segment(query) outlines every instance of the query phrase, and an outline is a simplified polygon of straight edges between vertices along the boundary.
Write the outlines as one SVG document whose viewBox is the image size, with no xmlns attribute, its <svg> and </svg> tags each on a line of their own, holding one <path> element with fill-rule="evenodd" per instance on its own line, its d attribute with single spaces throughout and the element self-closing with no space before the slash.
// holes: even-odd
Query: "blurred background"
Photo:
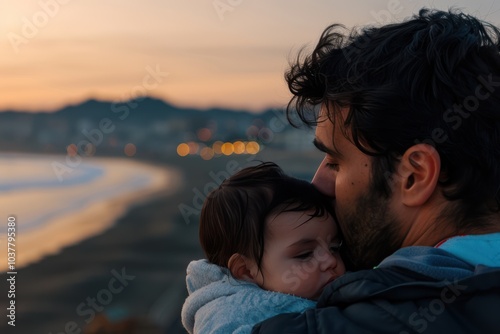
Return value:
<svg viewBox="0 0 500 334">
<path fill-rule="evenodd" d="M 0 5 L 0 306 L 1 311 L 0 332 L 6 333 L 184 333 L 179 317 L 182 304 L 186 296 L 185 269 L 189 261 L 203 256 L 198 243 L 198 222 L 200 209 L 206 195 L 233 172 L 259 161 L 274 161 L 294 177 L 310 180 L 323 156 L 312 147 L 313 129 L 295 129 L 288 124 L 284 110 L 290 96 L 283 78 L 289 62 L 303 46 L 313 47 L 325 27 L 332 23 L 341 23 L 349 27 L 400 21 L 424 6 L 442 9 L 452 6 L 495 24 L 500 23 L 500 3 L 493 1 L 426 1 L 394 0 L 385 1 L 215 0 L 188 1 L 76 0 L 1 0 Z M 8 324 L 10 311 L 5 309 L 15 300 L 15 327 Z M 6 280 L 15 270 L 15 297 L 6 297 L 12 287 Z M 16 222 L 15 240 L 7 237 L 8 221 Z M 6 251 L 9 240 L 15 242 L 15 259 Z"/>
</svg>

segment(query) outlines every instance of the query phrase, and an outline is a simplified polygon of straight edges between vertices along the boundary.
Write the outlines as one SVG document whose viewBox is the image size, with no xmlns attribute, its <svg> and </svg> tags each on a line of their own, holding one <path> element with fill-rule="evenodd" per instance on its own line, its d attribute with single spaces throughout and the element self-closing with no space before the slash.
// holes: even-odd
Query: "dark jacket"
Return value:
<svg viewBox="0 0 500 334">
<path fill-rule="evenodd" d="M 396 333 L 400 334 L 413 333 L 438 334 L 455 333 L 500 333 L 500 268 L 487 267 L 479 265 L 473 266 L 440 249 L 428 247 L 409 247 L 400 250 L 385 260 L 375 269 L 349 273 L 341 277 L 325 288 L 318 302 L 317 308 L 301 313 L 291 313 L 279 315 L 254 326 L 252 333 L 286 334 L 303 333 L 357 333 Z"/>
</svg>

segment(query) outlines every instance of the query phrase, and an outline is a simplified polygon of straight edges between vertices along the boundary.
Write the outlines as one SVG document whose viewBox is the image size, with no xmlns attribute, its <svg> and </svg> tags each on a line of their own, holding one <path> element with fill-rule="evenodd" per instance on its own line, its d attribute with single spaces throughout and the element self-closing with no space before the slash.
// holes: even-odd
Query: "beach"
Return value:
<svg viewBox="0 0 500 334">
<path fill-rule="evenodd" d="M 4 189 L 0 189 L 0 217 L 6 221 L 8 217 L 16 217 L 16 243 L 17 250 L 15 268 L 19 269 L 39 260 L 45 256 L 55 254 L 64 247 L 100 233 L 110 227 L 131 205 L 146 201 L 159 192 L 167 189 L 173 193 L 180 185 L 180 173 L 172 169 L 168 170 L 124 158 L 87 158 L 83 164 L 74 168 L 72 177 L 59 180 L 52 167 L 54 163 L 64 162 L 64 157 L 32 155 L 4 155 L 0 162 L 0 170 L 3 176 L 2 183 Z M 5 271 L 7 267 L 7 252 L 0 252 L 0 270 Z"/>
<path fill-rule="evenodd" d="M 311 178 L 317 165 L 321 160 L 321 154 L 300 152 L 294 153 L 266 150 L 254 157 L 244 156 L 222 157 L 204 162 L 198 157 L 181 158 L 176 156 L 155 157 L 150 161 L 157 168 L 168 171 L 175 170 L 181 174 L 182 184 L 174 192 L 165 190 L 146 200 L 136 203 L 106 229 L 97 234 L 65 247 L 57 252 L 19 270 L 17 277 L 18 331 L 24 333 L 65 333 L 65 326 L 74 325 L 84 333 L 86 329 L 95 324 L 100 314 L 114 324 L 132 319 L 138 322 L 147 324 L 156 329 L 140 329 L 137 333 L 186 333 L 180 322 L 180 311 L 187 293 L 185 285 L 185 270 L 191 260 L 202 258 L 203 254 L 198 241 L 198 214 L 194 213 L 188 217 L 182 214 L 180 207 L 189 206 L 196 212 L 196 194 L 203 193 L 206 186 L 214 182 L 214 175 L 224 176 L 234 166 L 241 168 L 260 160 L 278 162 L 289 174 L 307 179 Z M 108 298 L 109 285 L 118 272 L 129 278 L 119 293 L 111 293 Z M 0 326 L 0 331 L 8 330 L 5 321 Z M 96 302 L 95 308 L 89 305 L 89 300 Z M 5 283 L 5 274 L 0 279 Z"/>
</svg>

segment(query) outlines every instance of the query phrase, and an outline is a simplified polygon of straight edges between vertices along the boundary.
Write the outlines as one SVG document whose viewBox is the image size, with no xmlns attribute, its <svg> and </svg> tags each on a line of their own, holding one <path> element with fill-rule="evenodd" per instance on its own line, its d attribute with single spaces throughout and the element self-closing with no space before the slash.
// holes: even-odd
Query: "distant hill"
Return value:
<svg viewBox="0 0 500 334">
<path fill-rule="evenodd" d="M 120 102 L 101 101 L 90 99 L 81 103 L 67 106 L 53 112 L 39 112 L 5 111 L 0 113 L 0 151 L 48 152 L 66 154 L 68 145 L 89 142 L 95 143 L 92 154 L 120 154 L 126 144 L 131 143 L 138 147 L 138 152 L 151 154 L 164 153 L 172 153 L 180 142 L 204 140 L 204 144 L 209 145 L 215 141 L 256 140 L 264 141 L 268 145 L 284 145 L 291 141 L 282 136 L 291 129 L 286 121 L 283 110 L 270 109 L 258 114 L 242 110 L 234 110 L 215 108 L 203 110 L 177 107 L 162 100 L 150 97 L 146 97 L 139 99 Z M 201 129 L 208 129 L 209 137 L 200 138 L 198 134 Z M 300 142 L 300 138 L 295 140 L 292 134 L 292 140 Z"/>
</svg>

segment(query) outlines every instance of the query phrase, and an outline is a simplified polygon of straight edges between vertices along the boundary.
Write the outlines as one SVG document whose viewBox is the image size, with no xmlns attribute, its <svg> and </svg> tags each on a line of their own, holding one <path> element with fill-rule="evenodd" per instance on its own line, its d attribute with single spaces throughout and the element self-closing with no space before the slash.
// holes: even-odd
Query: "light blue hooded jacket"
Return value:
<svg viewBox="0 0 500 334">
<path fill-rule="evenodd" d="M 182 322 L 187 331 L 191 334 L 237 334 L 250 333 L 253 326 L 262 321 L 279 314 L 291 312 L 302 312 L 317 305 L 314 301 L 286 294 L 264 290 L 252 283 L 234 279 L 230 274 L 227 268 L 222 268 L 205 260 L 192 261 L 188 266 L 186 281 L 189 294 L 182 308 Z"/>
</svg>

